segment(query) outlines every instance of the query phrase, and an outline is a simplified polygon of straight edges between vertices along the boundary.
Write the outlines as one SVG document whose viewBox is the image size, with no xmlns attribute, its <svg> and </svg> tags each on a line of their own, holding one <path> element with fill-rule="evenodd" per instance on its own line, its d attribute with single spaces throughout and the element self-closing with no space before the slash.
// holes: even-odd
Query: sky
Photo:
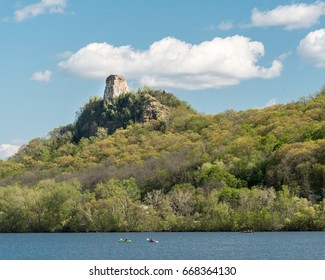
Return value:
<svg viewBox="0 0 325 280">
<path fill-rule="evenodd" d="M 47 137 L 54 128 L 74 122 L 77 112 L 91 96 L 103 96 L 106 77 L 112 74 L 124 75 L 131 90 L 146 86 L 166 90 L 189 103 L 200 113 L 215 114 L 230 109 L 237 111 L 268 106 L 299 100 L 300 97 L 314 94 L 325 85 L 325 1 L 313 1 L 219 0 L 118 0 L 22 0 L 18 1 L 0 0 L 0 159 L 5 159 L 16 152 L 20 146 L 37 137 Z"/>
</svg>

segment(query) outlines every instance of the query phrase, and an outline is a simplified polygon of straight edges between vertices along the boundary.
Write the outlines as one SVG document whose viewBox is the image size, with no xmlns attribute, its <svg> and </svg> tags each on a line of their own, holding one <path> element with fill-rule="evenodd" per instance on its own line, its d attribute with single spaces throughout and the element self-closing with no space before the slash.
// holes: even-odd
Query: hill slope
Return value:
<svg viewBox="0 0 325 280">
<path fill-rule="evenodd" d="M 146 88 L 132 94 L 127 94 L 106 102 L 99 98 L 92 98 L 79 112 L 75 123 L 53 130 L 46 139 L 42 138 L 33 139 L 7 162 L 0 162 L 0 231 L 93 231 L 136 230 L 239 230 L 247 228 L 258 230 L 296 230 L 325 229 L 325 89 L 313 96 L 288 104 L 237 112 L 231 110 L 215 115 L 198 114 L 187 104 L 179 100 L 172 94 Z"/>
</svg>

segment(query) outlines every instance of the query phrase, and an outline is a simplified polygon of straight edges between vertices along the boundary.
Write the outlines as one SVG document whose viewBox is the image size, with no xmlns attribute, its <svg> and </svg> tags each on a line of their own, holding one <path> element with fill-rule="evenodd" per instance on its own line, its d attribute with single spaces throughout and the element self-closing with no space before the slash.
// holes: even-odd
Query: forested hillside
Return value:
<svg viewBox="0 0 325 280">
<path fill-rule="evenodd" d="M 18 153 L 7 161 L 0 161 L 0 232 L 57 231 L 234 231 L 247 229 L 258 230 L 325 230 L 325 88 L 312 96 L 292 103 L 276 105 L 262 109 L 254 109 L 238 112 L 230 110 L 214 115 L 197 114 L 187 103 L 164 91 L 146 88 L 105 101 L 98 97 L 92 98 L 80 109 L 74 123 L 54 129 L 47 138 L 36 138 L 20 149 Z"/>
</svg>

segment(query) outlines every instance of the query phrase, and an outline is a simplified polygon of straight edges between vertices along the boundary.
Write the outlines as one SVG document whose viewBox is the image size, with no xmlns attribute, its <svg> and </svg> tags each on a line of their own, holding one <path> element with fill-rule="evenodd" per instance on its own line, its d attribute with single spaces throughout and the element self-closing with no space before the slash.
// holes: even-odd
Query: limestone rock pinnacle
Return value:
<svg viewBox="0 0 325 280">
<path fill-rule="evenodd" d="M 117 75 L 111 75 L 107 77 L 106 82 L 106 86 L 104 92 L 104 100 L 111 99 L 120 95 L 123 93 L 125 93 L 129 92 L 129 89 L 126 81 L 123 76 Z"/>
</svg>

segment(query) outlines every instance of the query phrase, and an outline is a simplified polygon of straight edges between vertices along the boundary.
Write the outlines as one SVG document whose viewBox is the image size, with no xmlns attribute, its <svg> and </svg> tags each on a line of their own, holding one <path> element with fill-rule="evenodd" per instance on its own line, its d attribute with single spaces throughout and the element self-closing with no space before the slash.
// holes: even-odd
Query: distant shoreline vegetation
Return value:
<svg viewBox="0 0 325 280">
<path fill-rule="evenodd" d="M 312 203 L 305 198 L 298 198 L 290 193 L 289 188 L 285 187 L 280 191 L 276 192 L 273 188 L 264 189 L 256 188 L 251 189 L 245 188 L 238 189 L 227 187 L 218 190 L 214 189 L 207 193 L 203 188 L 196 189 L 189 184 L 176 185 L 166 194 L 159 190 L 148 192 L 142 200 L 134 178 L 122 180 L 110 180 L 95 187 L 94 192 L 82 191 L 80 185 L 75 182 L 66 182 L 56 183 L 52 180 L 45 180 L 32 187 L 7 186 L 0 189 L 0 201 L 2 210 L 0 214 L 0 232 L 105 232 L 186 231 L 319 231 L 324 230 L 324 202 L 317 204 Z"/>
<path fill-rule="evenodd" d="M 75 232 L 178 231 L 325 231 L 325 88 L 312 96 L 287 104 L 280 104 L 262 109 L 255 109 L 237 112 L 231 110 L 215 115 L 205 115 L 197 113 L 187 103 L 164 91 L 145 88 L 133 93 L 128 93 L 107 101 L 93 97 L 80 109 L 74 123 L 54 129 L 47 138 L 36 138 L 20 149 L 18 153 L 7 161 L 0 161 L 0 232 Z"/>
</svg>

